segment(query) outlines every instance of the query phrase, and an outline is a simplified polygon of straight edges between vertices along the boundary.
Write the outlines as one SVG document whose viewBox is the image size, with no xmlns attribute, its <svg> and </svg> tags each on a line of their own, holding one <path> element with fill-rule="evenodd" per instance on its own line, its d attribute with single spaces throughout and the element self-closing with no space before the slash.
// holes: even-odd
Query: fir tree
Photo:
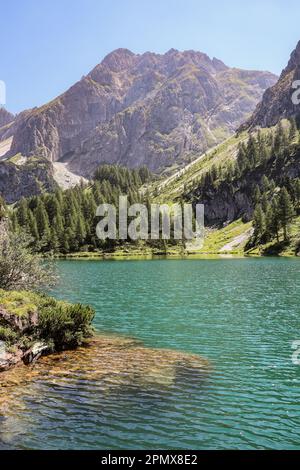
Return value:
<svg viewBox="0 0 300 470">
<path fill-rule="evenodd" d="M 264 235 L 266 228 L 266 219 L 261 204 L 258 204 L 255 209 L 254 213 L 254 217 L 253 224 L 255 230 L 254 235 L 256 239 L 260 239 Z"/>
<path fill-rule="evenodd" d="M 281 190 L 278 201 L 278 217 L 284 233 L 284 240 L 287 241 L 289 237 L 288 235 L 288 231 L 291 220 L 295 214 L 291 198 L 286 188 L 285 187 L 281 189 Z"/>
</svg>

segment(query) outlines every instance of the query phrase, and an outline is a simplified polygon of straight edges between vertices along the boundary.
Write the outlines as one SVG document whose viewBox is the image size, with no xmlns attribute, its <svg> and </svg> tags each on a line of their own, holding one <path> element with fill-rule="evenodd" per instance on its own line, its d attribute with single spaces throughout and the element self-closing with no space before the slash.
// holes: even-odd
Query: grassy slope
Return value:
<svg viewBox="0 0 300 470">
<path fill-rule="evenodd" d="M 12 292 L 8 291 L 0 290 L 0 306 L 7 310 L 11 314 L 21 317 L 27 317 L 30 312 L 34 312 L 38 310 L 38 306 L 40 299 L 39 295 L 31 292 Z"/>
<path fill-rule="evenodd" d="M 222 250 L 227 244 L 233 241 L 238 237 L 244 234 L 249 231 L 252 227 L 252 222 L 244 223 L 240 220 L 238 220 L 221 229 L 217 230 L 207 230 L 206 236 L 203 248 L 201 250 L 202 253 L 213 254 L 227 253 L 236 254 L 243 254 L 246 241 L 242 241 L 241 243 L 237 243 L 231 250 L 227 250 L 223 251 Z"/>
<path fill-rule="evenodd" d="M 197 184 L 198 181 L 202 174 L 206 173 L 214 164 L 216 165 L 227 166 L 229 161 L 234 161 L 237 155 L 238 147 L 239 143 L 247 140 L 247 133 L 245 132 L 236 137 L 237 136 L 232 136 L 224 142 L 206 153 L 195 158 L 193 162 L 177 172 L 172 176 L 162 181 L 161 180 L 150 185 L 148 189 L 150 193 L 155 195 L 158 202 L 173 202 L 182 195 L 184 187 Z"/>
<path fill-rule="evenodd" d="M 225 167 L 231 162 L 235 160 L 238 152 L 238 147 L 241 142 L 246 142 L 248 138 L 248 133 L 244 132 L 239 135 L 231 137 L 224 142 L 205 154 L 197 158 L 183 170 L 176 173 L 175 176 L 167 178 L 163 181 L 155 182 L 150 188 L 150 192 L 154 195 L 157 202 L 161 203 L 165 202 L 171 204 L 181 197 L 184 188 L 195 186 L 200 177 L 208 171 L 213 165 Z M 219 230 L 207 230 L 204 247 L 198 252 L 204 254 L 214 254 L 223 253 L 222 248 L 229 243 L 252 228 L 252 223 L 244 224 L 240 219 L 227 226 Z M 296 218 L 291 227 L 291 242 L 285 246 L 281 244 L 278 248 L 275 240 L 259 249 L 249 251 L 249 254 L 257 255 L 266 254 L 270 251 L 274 251 L 281 255 L 286 256 L 295 255 L 297 245 L 300 235 L 300 218 Z M 238 254 L 243 254 L 246 242 L 244 241 L 235 247 L 227 253 Z M 261 129 L 262 136 L 275 132 L 275 127 L 270 129 Z M 284 127 L 289 127 L 288 121 L 282 120 Z"/>
<path fill-rule="evenodd" d="M 269 255 L 290 256 L 294 256 L 300 253 L 300 215 L 293 220 L 293 221 L 290 227 L 290 239 L 288 243 L 283 243 L 283 233 L 280 234 L 280 243 L 278 243 L 276 239 L 273 240 L 264 245 L 255 248 L 248 251 L 247 254 L 252 255 Z"/>
</svg>

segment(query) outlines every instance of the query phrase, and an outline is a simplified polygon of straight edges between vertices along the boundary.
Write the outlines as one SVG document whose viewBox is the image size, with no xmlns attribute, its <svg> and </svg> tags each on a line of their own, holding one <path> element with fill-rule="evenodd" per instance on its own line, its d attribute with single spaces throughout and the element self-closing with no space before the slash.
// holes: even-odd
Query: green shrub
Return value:
<svg viewBox="0 0 300 470">
<path fill-rule="evenodd" d="M 54 344 L 55 350 L 61 350 L 67 348 L 74 348 L 81 345 L 84 341 L 86 339 L 92 335 L 92 329 L 91 324 L 93 320 L 95 312 L 91 307 L 78 304 L 73 305 L 62 302 L 58 302 L 53 299 L 45 299 L 44 305 L 40 308 L 39 319 L 38 334 L 39 338 L 46 340 L 49 343 Z"/>
<path fill-rule="evenodd" d="M 0 306 L 8 313 L 26 318 L 30 312 L 37 312 L 38 316 L 38 325 L 31 328 L 29 336 L 19 334 L 8 324 L 7 320 L 0 318 L 0 340 L 4 341 L 9 345 L 16 343 L 23 349 L 29 349 L 35 340 L 44 340 L 54 350 L 63 350 L 69 348 L 75 348 L 83 343 L 85 339 L 91 336 L 93 332 L 91 325 L 94 317 L 94 311 L 91 307 L 78 304 L 74 305 L 60 301 L 42 294 L 23 291 L 16 292 L 0 290 Z"/>
<path fill-rule="evenodd" d="M 18 336 L 16 332 L 14 331 L 9 327 L 0 326 L 0 340 L 5 341 L 8 345 L 11 344 L 12 344 L 17 341 Z"/>
</svg>

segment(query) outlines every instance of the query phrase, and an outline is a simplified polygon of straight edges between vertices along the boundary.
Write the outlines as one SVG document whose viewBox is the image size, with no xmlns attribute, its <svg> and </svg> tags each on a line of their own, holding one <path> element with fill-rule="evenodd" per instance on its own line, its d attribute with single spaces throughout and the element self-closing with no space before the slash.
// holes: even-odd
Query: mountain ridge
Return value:
<svg viewBox="0 0 300 470">
<path fill-rule="evenodd" d="M 7 157 L 20 153 L 25 156 L 43 157 L 52 162 L 62 161 L 70 166 L 70 170 L 80 175 L 90 177 L 99 163 L 121 163 L 132 168 L 146 163 L 152 171 L 160 172 L 175 165 L 184 165 L 190 154 L 202 152 L 217 144 L 234 132 L 237 128 L 253 110 L 265 89 L 276 81 L 277 77 L 268 72 L 245 71 L 228 67 L 217 58 L 211 59 L 203 52 L 189 51 L 180 52 L 172 49 L 165 54 L 146 53 L 135 54 L 127 49 L 117 49 L 105 57 L 101 63 L 63 94 L 41 107 L 21 113 L 12 125 L 13 141 Z"/>
</svg>

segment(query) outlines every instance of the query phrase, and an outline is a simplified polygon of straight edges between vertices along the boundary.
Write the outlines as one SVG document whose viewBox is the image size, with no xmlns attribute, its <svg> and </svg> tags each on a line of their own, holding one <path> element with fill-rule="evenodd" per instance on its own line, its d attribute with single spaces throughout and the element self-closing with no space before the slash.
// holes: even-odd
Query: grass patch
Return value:
<svg viewBox="0 0 300 470">
<path fill-rule="evenodd" d="M 203 249 L 202 247 L 201 252 L 211 254 L 216 254 L 220 253 L 222 248 L 226 245 L 231 242 L 238 237 L 250 230 L 252 226 L 252 222 L 247 223 L 243 223 L 241 219 L 236 221 L 221 229 L 212 229 L 207 232 L 205 239 Z M 230 253 L 239 254 L 243 254 L 246 242 L 238 245 L 231 250 L 227 251 Z"/>
<path fill-rule="evenodd" d="M 26 317 L 30 312 L 37 312 L 40 300 L 40 296 L 34 293 L 22 291 L 18 292 L 10 291 L 6 291 L 0 290 L 0 306 L 4 308 L 8 313 L 21 317 Z"/>
</svg>

